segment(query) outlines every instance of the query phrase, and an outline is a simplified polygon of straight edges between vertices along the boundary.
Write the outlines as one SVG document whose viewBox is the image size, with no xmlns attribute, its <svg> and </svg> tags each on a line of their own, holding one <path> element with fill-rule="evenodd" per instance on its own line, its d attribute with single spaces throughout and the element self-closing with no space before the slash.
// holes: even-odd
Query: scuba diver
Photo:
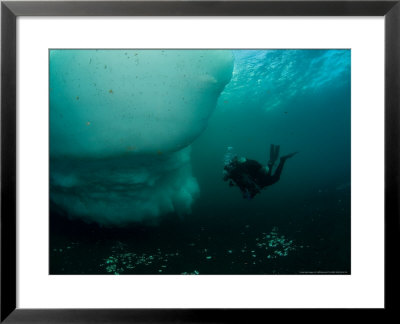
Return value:
<svg viewBox="0 0 400 324">
<path fill-rule="evenodd" d="M 278 182 L 284 165 L 287 159 L 294 156 L 298 151 L 281 157 L 278 165 L 273 175 L 272 173 L 272 169 L 279 155 L 280 146 L 271 144 L 270 149 L 270 158 L 266 167 L 254 160 L 247 159 L 243 157 L 239 158 L 236 155 L 229 163 L 224 166 L 224 181 L 229 181 L 229 186 L 238 186 L 242 193 L 244 198 L 251 199 L 256 195 L 264 188 Z"/>
</svg>

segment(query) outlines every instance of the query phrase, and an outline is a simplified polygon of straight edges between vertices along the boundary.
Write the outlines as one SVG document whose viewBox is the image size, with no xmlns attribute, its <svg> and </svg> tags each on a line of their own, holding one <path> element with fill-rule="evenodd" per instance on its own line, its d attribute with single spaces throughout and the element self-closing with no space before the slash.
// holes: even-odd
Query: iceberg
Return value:
<svg viewBox="0 0 400 324">
<path fill-rule="evenodd" d="M 199 186 L 192 173 L 190 159 L 190 145 L 204 130 L 217 102 L 219 95 L 230 80 L 233 68 L 233 56 L 230 50 L 50 50 L 50 85 L 50 198 L 53 203 L 67 212 L 70 218 L 77 218 L 107 226 L 120 226 L 134 222 L 156 223 L 161 216 L 171 212 L 183 215 L 189 213 L 193 202 L 199 194 Z"/>
</svg>

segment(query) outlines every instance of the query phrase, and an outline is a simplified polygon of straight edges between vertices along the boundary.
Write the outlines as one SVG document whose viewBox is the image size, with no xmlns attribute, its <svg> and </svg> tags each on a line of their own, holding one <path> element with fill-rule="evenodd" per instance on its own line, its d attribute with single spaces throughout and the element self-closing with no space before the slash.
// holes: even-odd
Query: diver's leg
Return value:
<svg viewBox="0 0 400 324">
<path fill-rule="evenodd" d="M 270 157 L 268 162 L 267 165 L 269 169 L 267 174 L 270 175 L 271 175 L 272 169 L 274 162 L 273 163 L 274 150 L 274 146 L 272 143 L 270 146 Z"/>
<path fill-rule="evenodd" d="M 294 155 L 298 153 L 299 152 L 295 152 L 281 157 L 280 160 L 280 162 L 272 178 L 273 183 L 277 182 L 280 178 L 281 172 L 282 174 L 283 167 L 287 159 L 294 156 Z"/>
<path fill-rule="evenodd" d="M 269 169 L 268 174 L 270 177 L 272 173 L 272 169 L 275 163 L 279 156 L 280 146 L 278 145 L 271 144 L 270 155 L 270 159 L 268 163 L 268 167 Z"/>
<path fill-rule="evenodd" d="M 279 156 L 280 146 L 281 145 L 275 145 L 275 150 L 274 157 L 275 161 L 277 160 Z"/>
<path fill-rule="evenodd" d="M 270 169 L 271 170 L 274 164 L 278 158 L 279 154 L 280 146 L 278 145 L 271 144 L 270 149 L 270 158 L 268 164 L 268 166 Z"/>
<path fill-rule="evenodd" d="M 270 156 L 268 164 L 268 166 L 271 164 L 273 159 L 275 150 L 275 147 L 272 143 L 270 146 Z"/>
<path fill-rule="evenodd" d="M 281 173 L 283 169 L 283 167 L 286 161 L 286 159 L 282 159 L 281 157 L 280 162 L 273 175 L 271 181 L 272 179 L 272 184 L 278 181 L 280 178 Z"/>
</svg>

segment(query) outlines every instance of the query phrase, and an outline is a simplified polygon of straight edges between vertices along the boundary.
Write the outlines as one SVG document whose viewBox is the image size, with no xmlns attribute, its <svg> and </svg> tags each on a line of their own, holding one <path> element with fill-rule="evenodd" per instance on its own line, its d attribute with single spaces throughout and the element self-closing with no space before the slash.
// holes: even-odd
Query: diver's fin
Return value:
<svg viewBox="0 0 400 324">
<path fill-rule="evenodd" d="M 286 159 L 290 158 L 299 153 L 300 152 L 296 152 L 289 154 L 281 157 L 280 159 L 282 160 L 286 160 Z"/>
<path fill-rule="evenodd" d="M 268 164 L 269 165 L 271 166 L 272 165 L 275 163 L 279 156 L 280 146 L 278 145 L 271 144 L 270 149 L 270 158 Z"/>
<path fill-rule="evenodd" d="M 269 161 L 271 161 L 273 159 L 274 153 L 274 146 L 272 143 L 270 146 L 270 157 Z"/>
<path fill-rule="evenodd" d="M 279 145 L 275 145 L 275 149 L 274 158 L 276 160 L 278 159 L 280 150 L 280 146 Z"/>
</svg>

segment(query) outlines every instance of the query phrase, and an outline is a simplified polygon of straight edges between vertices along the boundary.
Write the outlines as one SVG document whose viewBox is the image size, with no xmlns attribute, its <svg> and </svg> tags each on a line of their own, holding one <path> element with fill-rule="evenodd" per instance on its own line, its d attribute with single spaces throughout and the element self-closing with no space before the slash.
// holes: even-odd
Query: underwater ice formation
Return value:
<svg viewBox="0 0 400 324">
<path fill-rule="evenodd" d="M 53 202 L 67 211 L 69 216 L 105 225 L 122 225 L 130 222 L 143 221 L 156 222 L 158 217 L 169 212 L 188 213 L 193 201 L 199 193 L 198 183 L 192 174 L 190 160 L 190 145 L 204 130 L 221 92 L 230 79 L 233 68 L 233 57 L 231 51 L 220 50 L 51 50 L 50 55 L 50 197 Z"/>
</svg>

